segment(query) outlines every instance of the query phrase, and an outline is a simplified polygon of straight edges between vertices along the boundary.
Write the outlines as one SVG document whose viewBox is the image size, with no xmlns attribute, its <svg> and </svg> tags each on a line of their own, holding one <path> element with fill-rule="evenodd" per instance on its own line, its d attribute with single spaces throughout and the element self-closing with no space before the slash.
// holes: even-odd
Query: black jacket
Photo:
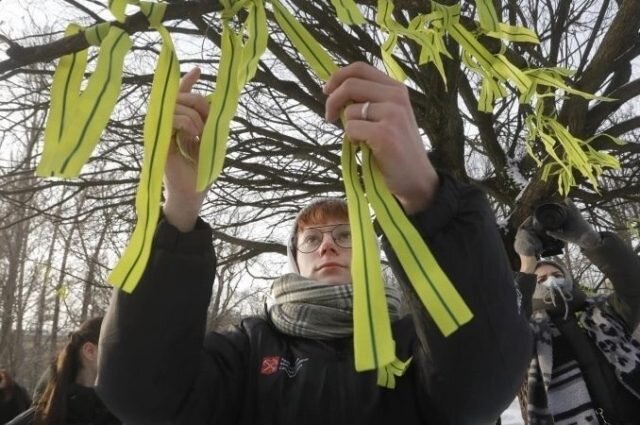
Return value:
<svg viewBox="0 0 640 425">
<path fill-rule="evenodd" d="M 109 412 L 97 395 L 94 389 L 75 384 L 72 384 L 69 389 L 67 401 L 67 412 L 65 425 L 121 425 L 120 421 Z M 35 410 L 31 408 L 6 425 L 33 425 Z"/>
<path fill-rule="evenodd" d="M 572 315 L 566 320 L 562 317 L 551 315 L 551 319 L 559 330 L 579 364 L 592 399 L 597 407 L 603 410 L 605 418 L 612 424 L 640 424 L 640 401 L 631 394 L 617 379 L 612 366 L 595 344 L 578 324 L 576 317 Z M 604 308 L 619 316 L 631 334 L 640 322 L 640 258 L 617 235 L 607 232 L 602 232 L 602 243 L 590 249 L 582 250 L 583 254 L 609 278 L 614 287 L 614 292 L 608 297 Z M 526 308 L 531 314 L 530 300 L 536 285 L 535 274 L 517 273 L 516 280 L 523 294 L 524 299 L 528 300 Z M 584 305 L 573 306 L 576 311 L 581 311 Z"/>
<path fill-rule="evenodd" d="M 0 425 L 8 422 L 21 413 L 28 409 L 31 404 L 31 400 L 26 390 L 14 382 L 12 390 L 10 395 L 5 394 L 6 391 L 0 390 Z"/>
<path fill-rule="evenodd" d="M 210 229 L 201 222 L 193 232 L 184 234 L 162 221 L 156 233 L 152 255 L 141 282 L 131 295 L 116 290 L 102 328 L 98 392 L 110 409 L 126 423 L 235 424 L 392 424 L 492 424 L 514 397 L 530 358 L 532 338 L 525 319 L 518 311 L 513 280 L 492 212 L 481 191 L 443 176 L 437 198 L 431 208 L 410 218 L 474 314 L 473 320 L 445 339 L 421 307 L 415 307 L 412 315 L 393 323 L 396 351 L 403 360 L 413 355 L 411 366 L 392 391 L 376 385 L 375 372 L 359 373 L 355 372 L 351 338 L 323 341 L 291 337 L 278 332 L 264 319 L 248 319 L 232 332 L 204 335 L 206 312 L 215 270 Z M 405 278 L 392 251 L 386 253 L 403 286 Z"/>
</svg>

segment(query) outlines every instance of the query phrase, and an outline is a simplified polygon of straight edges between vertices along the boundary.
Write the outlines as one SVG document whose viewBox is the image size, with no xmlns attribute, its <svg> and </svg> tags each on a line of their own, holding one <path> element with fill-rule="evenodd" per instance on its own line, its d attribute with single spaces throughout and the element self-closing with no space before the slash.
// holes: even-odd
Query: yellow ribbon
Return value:
<svg viewBox="0 0 640 425">
<path fill-rule="evenodd" d="M 542 112 L 543 106 L 543 98 L 540 98 L 536 106 L 536 114 L 527 116 L 525 123 L 528 131 L 526 147 L 529 153 L 541 167 L 544 163 L 533 152 L 532 146 L 535 141 L 540 140 L 546 152 L 553 161 L 544 165 L 542 177 L 545 181 L 554 174 L 558 179 L 558 190 L 560 194 L 566 195 L 572 186 L 576 185 L 574 170 L 578 172 L 589 181 L 597 192 L 597 181 L 605 168 L 620 169 L 620 165 L 618 159 L 611 155 L 597 150 L 590 146 L 590 142 L 598 136 L 593 137 L 585 141 L 573 136 L 568 130 L 554 119 L 544 116 Z M 607 136 L 617 143 L 623 142 L 611 136 Z M 558 144 L 563 148 L 557 152 Z"/>
<path fill-rule="evenodd" d="M 36 174 L 40 176 L 48 176 L 53 175 L 54 165 L 59 159 L 60 151 L 60 145 L 64 129 L 69 127 L 73 106 L 80 94 L 80 86 L 83 78 L 87 60 L 87 51 L 83 50 L 79 52 L 61 57 L 53 77 L 50 96 L 51 102 L 44 133 L 44 142 L 43 153 L 36 170 Z M 80 25 L 70 24 L 65 31 L 65 37 L 78 33 L 81 29 Z"/>
<path fill-rule="evenodd" d="M 291 14 L 278 0 L 271 0 L 276 20 L 291 42 L 302 56 L 310 67 L 323 81 L 327 81 L 333 73 L 338 69 L 328 53 L 324 50 L 305 28 Z"/>
<path fill-rule="evenodd" d="M 497 31 L 499 24 L 499 20 L 492 0 L 476 0 L 476 5 L 480 23 L 481 27 L 490 31 Z"/>
<path fill-rule="evenodd" d="M 354 320 L 355 369 L 360 371 L 384 368 L 396 360 L 395 345 L 391 329 L 379 251 L 376 236 L 371 221 L 368 202 L 360 181 L 356 161 L 356 149 L 346 136 L 343 141 L 342 156 L 342 169 L 352 235 L 352 255 L 351 272 L 354 297 L 353 313 Z"/>
<path fill-rule="evenodd" d="M 119 22 L 124 22 L 126 17 L 125 12 L 126 6 L 129 4 L 133 4 L 134 2 L 130 0 L 108 0 L 108 6 L 111 12 L 114 16 Z"/>
<path fill-rule="evenodd" d="M 420 38 L 415 37 L 416 32 L 406 31 L 400 24 L 396 22 L 392 15 L 394 7 L 392 2 L 388 0 L 378 0 L 378 10 L 376 16 L 376 23 L 383 29 L 389 33 L 388 37 L 381 46 L 381 54 L 387 73 L 395 79 L 402 82 L 406 79 L 406 75 L 402 68 L 393 56 L 393 51 L 397 44 L 398 34 L 410 36 L 415 40 L 419 42 Z"/>
<path fill-rule="evenodd" d="M 171 138 L 174 111 L 178 92 L 180 75 L 179 64 L 170 34 L 161 24 L 167 5 L 163 3 L 136 2 L 147 17 L 151 26 L 160 33 L 163 43 L 156 68 L 144 128 L 144 159 L 135 203 L 137 220 L 132 236 L 119 261 L 107 279 L 111 284 L 130 293 L 138 283 L 147 264 L 151 251 L 153 237 L 159 217 L 162 189 L 162 180 Z"/>
<path fill-rule="evenodd" d="M 339 20 L 348 25 L 361 25 L 365 23 L 365 19 L 361 12 L 358 8 L 356 4 L 353 0 L 330 0 L 335 9 Z"/>
<path fill-rule="evenodd" d="M 131 45 L 130 37 L 123 30 L 108 23 L 103 23 L 85 30 L 84 35 L 89 43 L 100 47 L 96 70 L 89 79 L 86 89 L 80 94 L 80 86 L 86 66 L 87 50 L 62 58 L 54 75 L 51 98 L 52 104 L 46 127 L 43 156 L 37 169 L 38 175 L 70 177 L 76 176 L 89 157 L 107 123 L 120 91 L 123 61 Z M 149 21 L 151 26 L 159 32 L 164 41 L 154 79 L 144 129 L 144 160 L 136 200 L 137 223 L 130 241 L 121 258 L 108 278 L 113 285 L 131 292 L 139 280 L 148 260 L 153 236 L 158 218 L 162 186 L 162 177 L 171 135 L 172 120 L 179 83 L 179 65 L 169 33 L 161 24 L 166 8 L 164 3 L 116 0 L 109 2 L 110 9 L 120 22 L 126 18 L 124 12 L 127 4 L 138 5 Z M 79 32 L 80 27 L 72 23 L 67 30 L 67 35 Z"/>
<path fill-rule="evenodd" d="M 419 298 L 442 333 L 446 337 L 473 318 L 472 313 L 447 276 L 440 267 L 427 245 L 418 232 L 408 219 L 387 187 L 381 174 L 372 157 L 371 151 L 367 146 L 363 146 L 363 177 L 368 200 L 372 206 L 381 227 Z"/>
<path fill-rule="evenodd" d="M 515 66 L 502 54 L 492 54 L 479 43 L 476 38 L 459 23 L 460 5 L 446 6 L 432 1 L 433 11 L 420 22 L 445 31 L 455 39 L 462 48 L 462 58 L 465 65 L 482 76 L 482 83 L 478 103 L 478 109 L 483 112 L 492 113 L 494 101 L 507 95 L 505 83 L 513 84 L 520 93 L 519 99 L 520 103 L 530 103 L 540 85 L 557 89 L 589 99 L 608 101 L 613 99 L 592 95 L 570 87 L 562 79 L 572 74 L 567 70 L 562 68 L 521 70 Z M 571 186 L 576 184 L 572 170 L 577 169 L 597 189 L 597 179 L 604 168 L 618 168 L 619 165 L 611 155 L 593 150 L 587 143 L 574 137 L 552 117 L 545 117 L 541 108 L 537 108 L 536 115 L 527 118 L 529 132 L 527 147 L 529 154 L 535 158 L 531 145 L 536 140 L 541 140 L 545 150 L 554 162 L 546 166 L 543 176 L 558 175 L 559 192 L 566 194 Z M 483 0 L 477 2 L 481 33 L 503 40 L 520 42 L 539 43 L 537 36 L 531 31 L 525 28 L 500 23 L 491 0 Z M 563 156 L 559 156 L 555 151 L 556 141 L 562 146 Z"/>
<path fill-rule="evenodd" d="M 218 178 L 223 168 L 231 119 L 235 114 L 242 89 L 255 74 L 260 57 L 266 48 L 268 31 L 266 21 L 266 16 L 262 0 L 252 0 L 251 2 L 245 1 L 233 4 L 222 2 L 225 7 L 229 7 L 231 11 L 238 11 L 240 6 L 249 8 L 248 18 L 245 23 L 248 34 L 247 40 L 243 41 L 243 34 L 234 32 L 230 25 L 231 15 L 223 12 L 223 27 L 221 57 L 218 73 L 216 89 L 211 98 L 210 113 L 205 124 L 201 140 L 198 169 L 197 190 L 203 191 Z"/>
<path fill-rule="evenodd" d="M 131 40 L 124 30 L 112 26 L 102 41 L 95 72 L 89 79 L 86 89 L 81 94 L 79 89 L 86 62 L 86 52 L 78 53 L 60 61 L 61 71 L 54 74 L 51 97 L 52 113 L 47 122 L 45 133 L 45 151 L 55 149 L 38 165 L 37 174 L 43 176 L 76 177 L 99 140 L 117 100 L 121 85 L 123 60 L 131 45 Z M 69 61 L 73 63 L 73 68 L 68 68 Z M 73 121 L 68 120 L 73 116 Z M 73 58 L 79 59 L 74 62 Z"/>
</svg>

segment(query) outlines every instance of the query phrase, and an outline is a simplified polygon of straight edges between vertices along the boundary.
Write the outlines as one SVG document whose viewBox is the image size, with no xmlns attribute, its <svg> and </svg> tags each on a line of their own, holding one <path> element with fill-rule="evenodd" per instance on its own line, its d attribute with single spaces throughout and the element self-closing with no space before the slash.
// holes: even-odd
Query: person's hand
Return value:
<svg viewBox="0 0 640 425">
<path fill-rule="evenodd" d="M 594 247 L 601 242 L 601 237 L 583 217 L 581 213 L 571 200 L 566 199 L 565 202 L 567 213 L 567 217 L 562 228 L 554 231 L 546 231 L 550 236 L 563 241 L 575 244 L 582 248 L 588 249 Z"/>
<path fill-rule="evenodd" d="M 535 269 L 537 262 L 537 256 L 542 252 L 543 244 L 535 233 L 532 227 L 532 218 L 528 217 L 520 226 L 517 231 L 514 243 L 514 250 L 520 255 L 521 265 L 521 272 L 532 273 Z"/>
<path fill-rule="evenodd" d="M 323 88 L 328 97 L 326 103 L 326 119 L 331 122 L 336 121 L 344 107 L 345 125 L 345 133 L 355 143 L 362 142 L 368 145 L 389 189 L 398 200 L 407 214 L 412 214 L 431 206 L 439 185 L 439 178 L 427 155 L 421 140 L 406 86 L 366 63 L 359 62 L 342 68 L 334 73 Z"/>
<path fill-rule="evenodd" d="M 197 162 L 199 157 L 200 139 L 209 111 L 209 104 L 201 94 L 190 92 L 200 76 L 200 68 L 194 68 L 185 75 L 181 81 L 173 121 L 174 133 L 169 151 L 165 168 L 165 203 L 163 209 L 167 221 L 183 232 L 191 231 L 195 225 L 202 203 L 206 195 L 206 191 L 196 192 L 197 170 Z"/>
<path fill-rule="evenodd" d="M 543 246 L 542 242 L 536 234 L 532 224 L 533 220 L 532 217 L 529 217 L 522 222 L 517 231 L 514 243 L 514 249 L 519 255 L 533 257 L 539 254 L 542 250 Z"/>
</svg>

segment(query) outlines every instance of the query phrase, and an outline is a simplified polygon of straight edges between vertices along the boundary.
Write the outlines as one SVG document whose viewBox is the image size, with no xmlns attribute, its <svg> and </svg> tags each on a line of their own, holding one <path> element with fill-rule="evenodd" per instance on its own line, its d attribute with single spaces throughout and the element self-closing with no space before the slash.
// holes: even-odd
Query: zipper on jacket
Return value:
<svg viewBox="0 0 640 425">
<path fill-rule="evenodd" d="M 597 408 L 596 411 L 601 423 L 604 425 L 611 425 L 611 424 L 606 418 L 604 414 L 604 410 L 601 408 Z"/>
</svg>

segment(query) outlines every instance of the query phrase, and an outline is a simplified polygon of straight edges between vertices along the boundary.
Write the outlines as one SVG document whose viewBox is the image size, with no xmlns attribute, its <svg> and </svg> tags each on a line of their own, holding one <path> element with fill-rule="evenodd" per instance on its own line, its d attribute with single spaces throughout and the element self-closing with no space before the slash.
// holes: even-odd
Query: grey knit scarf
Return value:
<svg viewBox="0 0 640 425">
<path fill-rule="evenodd" d="M 305 278 L 297 274 L 289 273 L 275 280 L 266 301 L 266 310 L 271 321 L 278 330 L 287 335 L 316 339 L 331 339 L 351 336 L 353 332 L 353 286 L 349 284 L 325 284 Z M 385 286 L 390 318 L 392 322 L 400 318 L 401 296 L 400 291 L 390 286 Z"/>
</svg>

